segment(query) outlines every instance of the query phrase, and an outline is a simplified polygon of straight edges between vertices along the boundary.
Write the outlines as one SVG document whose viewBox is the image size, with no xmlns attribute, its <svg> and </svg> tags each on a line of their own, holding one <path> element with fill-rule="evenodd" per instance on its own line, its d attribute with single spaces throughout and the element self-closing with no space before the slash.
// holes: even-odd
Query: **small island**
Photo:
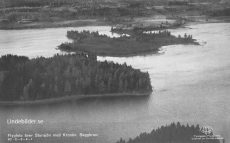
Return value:
<svg viewBox="0 0 230 143">
<path fill-rule="evenodd" d="M 0 103 L 5 104 L 10 103 L 35 103 L 39 101 L 38 103 L 42 103 L 42 101 L 49 102 L 53 99 L 58 102 L 61 100 L 68 100 L 89 97 L 116 96 L 137 96 L 148 95 L 152 92 L 152 88 L 149 74 L 133 68 L 125 64 L 120 64 L 106 61 L 102 62 L 97 61 L 97 56 L 92 54 L 75 53 L 77 54 L 61 55 L 56 55 L 50 58 L 38 57 L 39 58 L 29 59 L 28 57 L 12 55 L 5 55 L 0 58 Z"/>
<path fill-rule="evenodd" d="M 192 37 L 192 35 L 187 35 L 185 32 L 184 37 L 178 35 L 178 37 L 171 35 L 170 31 L 166 30 L 151 32 L 153 31 L 144 31 L 140 28 L 141 29 L 126 30 L 118 31 L 123 35 L 117 38 L 114 37 L 112 38 L 106 35 L 101 35 L 97 32 L 92 32 L 83 30 L 82 32 L 74 31 L 67 31 L 67 37 L 73 40 L 73 42 L 68 42 L 60 44 L 58 47 L 60 50 L 70 52 L 77 52 L 94 53 L 101 56 L 113 56 L 120 57 L 118 56 L 124 57 L 136 55 L 139 55 L 143 53 L 151 52 L 155 53 L 158 52 L 159 48 L 163 46 L 171 45 L 176 44 L 198 44 Z M 111 29 L 112 33 L 114 30 L 112 27 Z"/>
</svg>

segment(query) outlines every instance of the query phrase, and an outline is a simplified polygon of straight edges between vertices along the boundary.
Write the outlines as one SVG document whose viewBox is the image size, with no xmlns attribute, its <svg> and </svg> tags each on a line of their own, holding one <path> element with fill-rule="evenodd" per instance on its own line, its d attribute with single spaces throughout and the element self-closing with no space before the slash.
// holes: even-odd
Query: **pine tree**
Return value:
<svg viewBox="0 0 230 143">
<path fill-rule="evenodd" d="M 69 95 L 71 91 L 71 85 L 69 81 L 66 81 L 65 84 L 65 89 L 64 90 L 66 95 Z"/>
<path fill-rule="evenodd" d="M 187 38 L 187 34 L 185 32 L 184 37 L 185 38 Z"/>
<path fill-rule="evenodd" d="M 30 79 L 29 83 L 27 85 L 28 95 L 28 99 L 32 99 L 36 98 L 36 94 L 35 96 L 36 92 L 35 89 L 35 85 L 32 79 Z"/>
<path fill-rule="evenodd" d="M 125 81 L 124 88 L 125 91 L 127 91 L 128 87 L 128 83 L 126 79 Z"/>
<path fill-rule="evenodd" d="M 28 90 L 27 86 L 24 86 L 23 91 L 23 98 L 24 100 L 28 100 L 29 97 Z"/>
<path fill-rule="evenodd" d="M 119 81 L 119 91 L 122 92 L 123 90 L 123 80 L 121 78 Z"/>
</svg>

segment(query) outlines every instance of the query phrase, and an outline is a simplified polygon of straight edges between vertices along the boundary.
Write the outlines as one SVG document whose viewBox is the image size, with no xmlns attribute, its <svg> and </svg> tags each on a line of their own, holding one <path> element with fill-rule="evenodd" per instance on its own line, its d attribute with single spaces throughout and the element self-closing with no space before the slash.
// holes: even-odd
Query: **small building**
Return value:
<svg viewBox="0 0 230 143">
<path fill-rule="evenodd" d="M 34 20 L 30 19 L 23 19 L 17 22 L 20 23 L 25 24 L 34 22 Z"/>
<path fill-rule="evenodd" d="M 133 27 L 124 27 L 123 30 L 133 30 L 135 28 Z"/>
<path fill-rule="evenodd" d="M 122 8 L 128 7 L 127 6 L 127 4 L 125 3 L 117 3 L 117 7 Z"/>
<path fill-rule="evenodd" d="M 171 24 L 170 23 L 166 24 L 168 23 L 162 23 L 156 26 L 159 28 L 167 28 L 171 27 Z"/>
<path fill-rule="evenodd" d="M 133 26 L 132 27 L 142 28 L 143 26 L 143 24 L 141 23 L 135 23 L 131 25 Z"/>
<path fill-rule="evenodd" d="M 10 23 L 9 19 L 0 19 L 0 23 L 3 24 L 9 24 Z"/>
</svg>

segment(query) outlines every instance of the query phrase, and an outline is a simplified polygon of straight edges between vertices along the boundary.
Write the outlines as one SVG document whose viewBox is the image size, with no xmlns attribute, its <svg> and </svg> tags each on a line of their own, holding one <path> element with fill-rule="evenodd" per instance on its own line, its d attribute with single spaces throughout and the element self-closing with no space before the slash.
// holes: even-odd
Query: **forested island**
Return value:
<svg viewBox="0 0 230 143">
<path fill-rule="evenodd" d="M 97 55 L 92 54 L 75 53 L 77 54 L 61 55 L 56 55 L 50 58 L 39 57 L 32 59 L 23 56 L 9 55 L 2 56 L 0 59 L 0 101 L 31 101 L 55 98 L 66 96 L 72 96 L 100 94 L 100 95 L 107 94 L 121 94 L 128 93 L 129 95 L 136 94 L 150 94 L 152 90 L 149 74 L 133 68 L 125 64 L 120 64 L 106 61 L 102 62 L 97 61 Z"/>
<path fill-rule="evenodd" d="M 82 32 L 74 31 L 67 31 L 67 36 L 68 38 L 73 40 L 73 42 L 69 42 L 63 43 L 59 46 L 58 46 L 60 50 L 64 51 L 73 52 L 79 52 L 94 53 L 98 55 L 105 56 L 128 56 L 137 55 L 142 53 L 153 52 L 157 52 L 161 46 L 171 45 L 176 44 L 198 44 L 192 37 L 192 35 L 188 35 L 185 33 L 183 38 L 182 36 L 178 35 L 178 37 L 171 35 L 171 32 L 167 30 L 164 30 L 156 32 L 146 32 L 141 29 L 134 29 L 126 33 L 124 32 L 122 36 L 117 38 L 112 38 L 106 35 L 101 35 L 97 32 L 92 32 L 83 30 Z"/>
<path fill-rule="evenodd" d="M 142 133 L 138 136 L 133 139 L 130 138 L 128 141 L 123 140 L 125 139 L 120 138 L 120 140 L 115 143 L 220 143 L 218 139 L 206 139 L 205 136 L 204 136 L 203 140 L 199 140 L 193 139 L 195 134 L 197 136 L 201 135 L 200 136 L 205 135 L 204 133 L 200 132 L 200 128 L 198 124 L 197 123 L 196 128 L 194 125 L 190 126 L 187 123 L 186 127 L 185 125 L 181 125 L 179 121 L 175 124 L 174 122 L 169 125 L 163 126 L 157 129 L 153 129 L 150 133 L 145 133 L 147 132 Z"/>
</svg>

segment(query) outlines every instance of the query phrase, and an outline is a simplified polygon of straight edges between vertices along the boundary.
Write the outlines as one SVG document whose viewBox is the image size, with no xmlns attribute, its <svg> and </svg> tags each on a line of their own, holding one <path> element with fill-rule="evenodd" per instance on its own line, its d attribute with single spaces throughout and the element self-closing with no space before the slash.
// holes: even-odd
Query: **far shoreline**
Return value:
<svg viewBox="0 0 230 143">
<path fill-rule="evenodd" d="M 56 22 L 37 22 L 26 24 L 10 23 L 12 24 L 6 25 L 4 26 L 0 25 L 0 30 L 17 30 L 34 29 L 38 29 L 55 28 L 60 28 L 77 27 L 94 26 L 111 26 L 111 24 L 104 22 L 100 21 L 97 19 L 85 19 L 87 20 L 81 19 L 83 20 L 67 20 Z"/>
<path fill-rule="evenodd" d="M 11 23 L 11 24 L 3 26 L 4 25 L 0 25 L 0 30 L 18 30 L 33 29 L 37 29 L 56 28 L 68 28 L 72 27 L 73 28 L 77 27 L 96 26 L 114 26 L 115 24 L 108 22 L 101 21 L 98 19 L 82 19 L 80 20 L 66 20 L 55 22 L 37 22 L 26 24 Z M 160 28 L 154 29 L 157 30 L 172 29 L 183 28 L 186 26 L 196 24 L 216 23 L 229 23 L 230 21 L 230 17 L 228 16 L 224 16 L 212 17 L 206 16 L 208 17 L 197 16 L 195 19 L 179 26 L 174 27 L 162 28 L 164 29 Z M 151 16 L 150 17 L 146 17 L 144 18 L 151 19 L 152 19 Z M 136 23 L 135 19 L 132 23 Z"/>
<path fill-rule="evenodd" d="M 71 101 L 76 101 L 81 99 L 92 98 L 97 98 L 114 97 L 144 97 L 151 96 L 149 95 L 153 92 L 145 92 L 141 93 L 135 92 L 124 92 L 126 93 L 122 93 L 106 94 L 100 94 L 82 95 L 77 95 L 65 96 L 56 98 L 48 99 L 39 100 L 27 101 L 0 101 L 0 106 L 15 106 L 19 105 L 23 106 L 30 105 L 39 105 L 50 104 L 66 102 Z"/>
</svg>

